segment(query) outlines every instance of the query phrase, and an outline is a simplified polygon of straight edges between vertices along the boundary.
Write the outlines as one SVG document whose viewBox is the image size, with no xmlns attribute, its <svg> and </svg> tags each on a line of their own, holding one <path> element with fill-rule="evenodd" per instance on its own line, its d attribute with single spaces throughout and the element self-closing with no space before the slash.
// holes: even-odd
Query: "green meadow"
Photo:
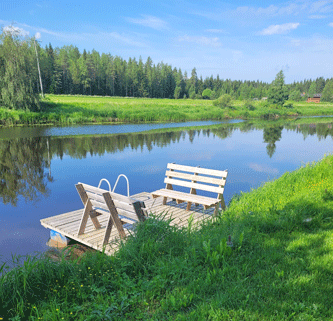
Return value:
<svg viewBox="0 0 333 321">
<path fill-rule="evenodd" d="M 40 112 L 34 112 L 19 110 L 11 110 L 0 107 L 0 126 L 45 124 L 64 125 L 88 123 L 120 123 L 129 122 L 133 123 L 146 122 L 177 122 L 186 121 L 234 119 L 236 118 L 247 119 L 275 119 L 283 117 L 300 116 L 329 115 L 333 115 L 333 103 L 325 103 L 287 102 L 284 107 L 270 106 L 266 101 L 244 101 L 234 100 L 231 107 L 227 108 L 222 108 L 213 105 L 213 101 L 201 99 L 194 100 L 190 99 L 162 99 L 111 97 L 79 96 L 48 95 L 40 102 Z"/>
<path fill-rule="evenodd" d="M 66 259 L 64 251 L 59 256 L 59 261 L 52 260 L 46 255 L 25 258 L 25 263 L 9 269 L 4 263 L 0 269 L 0 319 L 23 320 L 332 320 L 333 311 L 333 155 L 328 155 L 318 162 L 304 165 L 294 172 L 288 172 L 276 180 L 270 181 L 251 191 L 234 196 L 225 211 L 211 222 L 207 222 L 199 228 L 190 224 L 188 228 L 178 229 L 157 217 L 153 217 L 137 225 L 136 234 L 128 238 L 115 256 L 110 257 L 98 252 L 88 252 L 80 258 Z M 232 246 L 226 242 L 231 236 Z M 20 259 L 13 257 L 13 261 Z"/>
</svg>

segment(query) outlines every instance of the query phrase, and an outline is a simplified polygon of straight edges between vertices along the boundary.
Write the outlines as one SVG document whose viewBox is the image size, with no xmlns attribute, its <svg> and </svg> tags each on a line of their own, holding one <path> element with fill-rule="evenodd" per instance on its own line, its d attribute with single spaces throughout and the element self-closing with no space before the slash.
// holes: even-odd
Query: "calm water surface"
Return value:
<svg viewBox="0 0 333 321">
<path fill-rule="evenodd" d="M 40 219 L 81 208 L 82 204 L 75 188 L 75 183 L 82 182 L 97 186 L 101 178 L 107 178 L 113 186 L 118 175 L 122 173 L 129 177 L 131 194 L 146 191 L 150 192 L 163 187 L 164 175 L 168 161 L 186 165 L 198 166 L 229 171 L 224 195 L 227 204 L 235 193 L 246 192 L 268 180 L 281 176 L 284 172 L 294 170 L 306 162 L 317 161 L 327 154 L 333 152 L 333 140 L 332 117 L 327 119 L 297 120 L 286 123 L 277 123 L 257 124 L 246 122 L 219 124 L 215 122 L 197 122 L 182 124 L 173 124 L 98 126 L 81 126 L 61 128 L 52 127 L 20 128 L 12 128 L 0 129 L 0 262 L 10 260 L 11 253 L 24 255 L 47 250 L 46 243 L 49 237 L 49 231 L 40 225 Z M 216 125 L 197 129 L 174 128 L 180 126 L 212 125 Z M 120 180 L 118 192 L 125 193 L 125 182 Z"/>
</svg>

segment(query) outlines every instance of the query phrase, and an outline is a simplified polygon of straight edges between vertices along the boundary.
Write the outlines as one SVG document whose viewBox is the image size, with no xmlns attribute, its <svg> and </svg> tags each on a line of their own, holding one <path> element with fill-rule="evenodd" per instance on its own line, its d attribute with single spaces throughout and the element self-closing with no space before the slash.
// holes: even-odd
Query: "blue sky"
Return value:
<svg viewBox="0 0 333 321">
<path fill-rule="evenodd" d="M 24 33 L 33 37 L 37 32 L 43 47 L 50 42 L 53 47 L 71 44 L 88 51 L 94 50 L 119 56 L 125 59 L 142 56 L 144 62 L 149 55 L 155 64 L 162 61 L 190 73 L 193 67 L 197 68 L 198 76 L 206 77 L 219 75 L 223 79 L 272 81 L 279 70 L 284 70 L 287 83 L 322 76 L 327 79 L 333 77 L 333 0 L 307 1 L 303 0 L 287 1 L 216 1 L 208 0 L 194 1 L 172 0 L 153 1 L 149 0 L 143 1 L 126 0 L 114 1 L 97 0 L 93 1 L 73 1 L 0 0 L 0 25 L 4 28 L 12 23 Z"/>
</svg>

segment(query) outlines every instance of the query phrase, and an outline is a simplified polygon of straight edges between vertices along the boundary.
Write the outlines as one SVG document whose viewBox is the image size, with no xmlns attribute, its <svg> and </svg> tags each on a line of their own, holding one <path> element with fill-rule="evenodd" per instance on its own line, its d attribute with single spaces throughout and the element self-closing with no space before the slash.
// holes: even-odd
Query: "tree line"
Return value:
<svg viewBox="0 0 333 321">
<path fill-rule="evenodd" d="M 37 65 L 36 50 L 38 55 L 44 93 L 57 94 L 71 94 L 131 97 L 168 98 L 215 99 L 225 94 L 231 95 L 235 99 L 260 99 L 269 95 L 271 84 L 260 81 L 245 81 L 226 79 L 220 79 L 219 75 L 203 78 L 198 76 L 195 68 L 193 68 L 190 75 L 185 71 L 162 62 L 155 64 L 149 56 L 145 62 L 141 57 L 126 60 L 118 56 L 114 56 L 109 53 L 100 53 L 96 50 L 80 52 L 78 48 L 74 45 L 53 48 L 51 44 L 46 45 L 44 49 L 34 38 L 22 37 L 13 28 L 2 32 L 0 36 L 0 105 L 13 109 L 38 109 L 40 88 Z M 297 101 L 318 93 L 323 93 L 322 101 L 333 101 L 333 78 L 329 79 L 320 77 L 314 80 L 309 79 L 286 85 L 286 89 L 290 99 Z"/>
</svg>

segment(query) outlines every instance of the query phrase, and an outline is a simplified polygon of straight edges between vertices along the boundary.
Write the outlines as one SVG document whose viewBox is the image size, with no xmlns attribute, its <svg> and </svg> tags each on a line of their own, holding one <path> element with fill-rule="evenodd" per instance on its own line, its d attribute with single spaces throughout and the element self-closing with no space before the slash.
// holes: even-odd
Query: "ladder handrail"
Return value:
<svg viewBox="0 0 333 321">
<path fill-rule="evenodd" d="M 130 197 L 129 188 L 129 181 L 126 175 L 122 174 L 120 174 L 117 179 L 113 189 L 112 191 L 113 193 L 115 189 L 119 180 L 119 179 L 121 176 L 125 178 L 127 182 L 127 196 Z"/>
<path fill-rule="evenodd" d="M 107 179 L 103 178 L 102 178 L 99 183 L 98 187 L 99 189 L 102 182 L 103 181 L 104 181 L 108 184 L 109 188 L 109 192 L 113 191 L 112 190 L 111 185 Z"/>
</svg>

